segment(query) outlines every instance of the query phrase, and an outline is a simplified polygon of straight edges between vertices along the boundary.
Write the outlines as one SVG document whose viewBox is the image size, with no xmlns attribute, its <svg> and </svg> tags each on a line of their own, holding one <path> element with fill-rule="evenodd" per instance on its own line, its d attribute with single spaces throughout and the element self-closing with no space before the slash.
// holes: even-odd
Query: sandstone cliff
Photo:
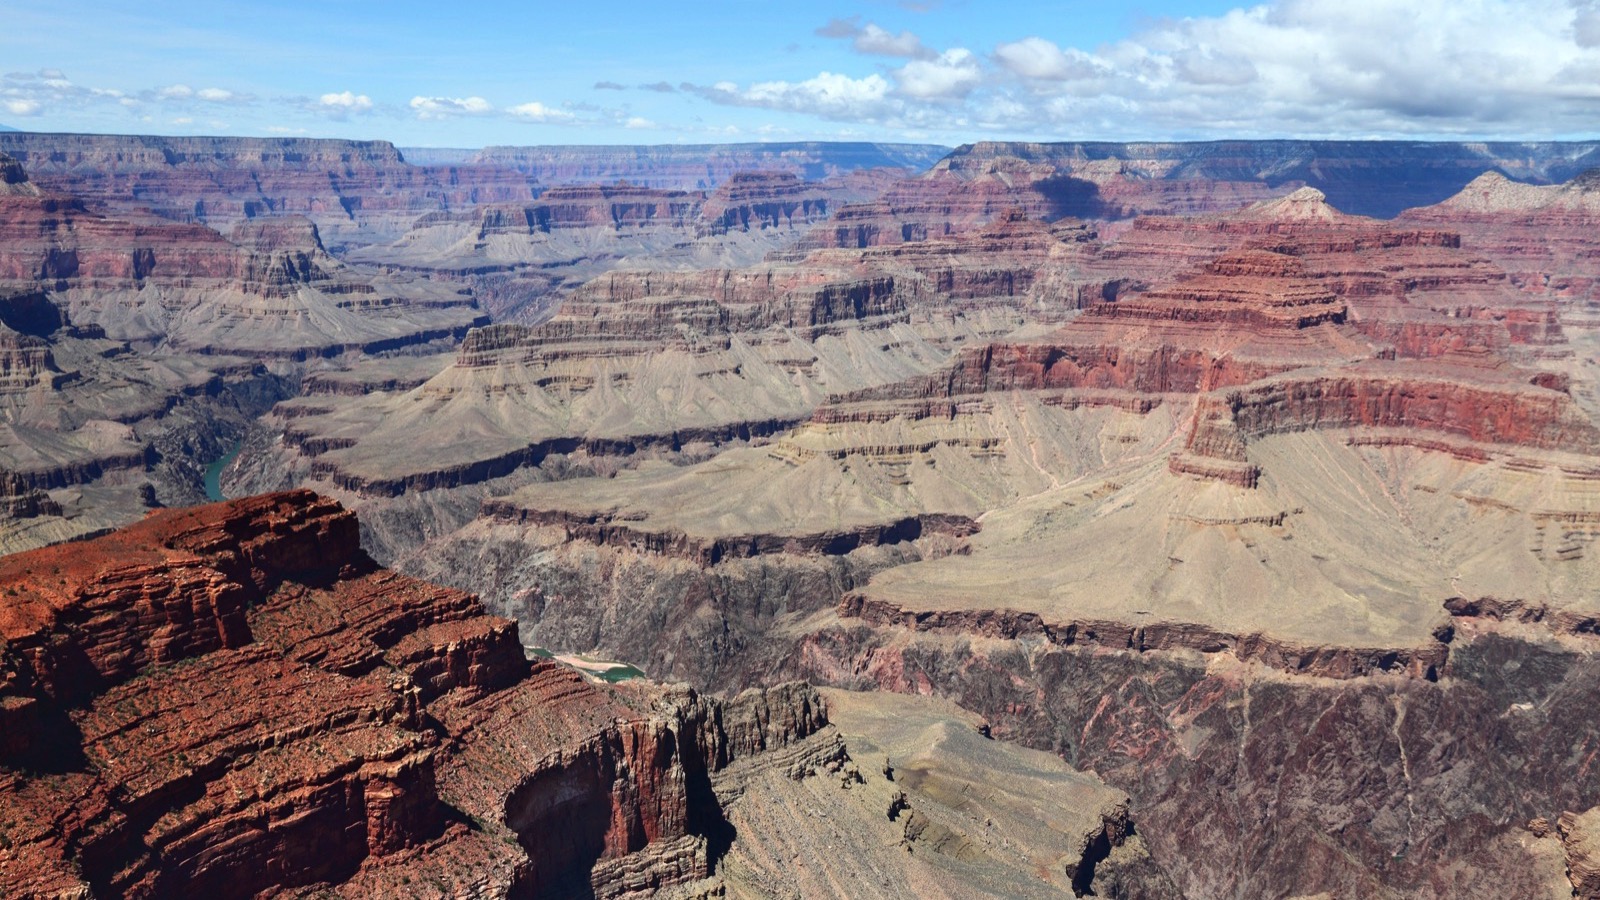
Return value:
<svg viewBox="0 0 1600 900">
<path fill-rule="evenodd" d="M 532 191 L 526 177 L 509 169 L 490 166 L 411 167 L 388 142 L 275 138 L 174 137 L 14 133 L 0 137 L 0 150 L 18 159 L 45 188 L 83 197 L 99 204 L 117 207 L 143 206 L 170 220 L 203 222 L 224 230 L 242 220 L 265 216 L 301 215 L 313 218 L 338 245 L 396 238 L 418 215 L 483 202 L 516 202 L 531 199 Z"/>
<path fill-rule="evenodd" d="M 802 740 L 827 724 L 826 704 L 800 686 L 746 694 L 725 704 L 682 689 L 601 690 L 560 664 L 525 661 L 514 623 L 482 614 L 474 597 L 379 570 L 358 548 L 355 518 L 328 500 L 301 491 L 161 514 L 101 539 L 8 557 L 0 562 L 0 648 L 0 887 L 6 894 L 164 896 L 179 892 L 238 897 L 313 887 L 354 895 L 550 896 L 573 890 L 604 897 L 633 894 L 710 875 L 706 833 L 722 820 L 708 777 L 734 762 Z"/>
</svg>

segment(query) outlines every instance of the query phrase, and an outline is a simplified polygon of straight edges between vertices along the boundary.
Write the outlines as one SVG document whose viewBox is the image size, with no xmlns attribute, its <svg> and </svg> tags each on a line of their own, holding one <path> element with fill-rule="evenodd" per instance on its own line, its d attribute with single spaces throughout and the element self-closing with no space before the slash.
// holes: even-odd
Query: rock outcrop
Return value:
<svg viewBox="0 0 1600 900">
<path fill-rule="evenodd" d="M 1600 897 L 1600 847 L 1597 843 L 1597 828 L 1600 824 L 1600 810 L 1592 810 L 1582 814 L 1566 812 L 1561 815 L 1556 824 L 1567 860 L 1567 872 L 1572 885 L 1573 897 L 1586 899 Z"/>
<path fill-rule="evenodd" d="M 803 180 L 785 171 L 736 172 L 714 190 L 688 190 L 638 186 L 630 181 L 602 184 L 560 184 L 543 190 L 535 202 L 514 205 L 488 204 L 422 216 L 399 241 L 357 249 L 348 255 L 351 260 L 416 272 L 469 286 L 498 320 L 540 321 L 580 284 L 617 268 L 721 268 L 755 264 L 768 253 L 784 250 L 841 204 L 871 198 L 905 173 L 900 170 L 872 170 L 836 174 L 821 180 Z"/>
<path fill-rule="evenodd" d="M 474 597 L 379 570 L 359 549 L 356 519 L 330 501 L 302 491 L 156 515 L 97 540 L 4 558 L 0 616 L 4 653 L 0 679 L 0 885 L 7 894 L 165 896 L 174 890 L 240 897 L 304 887 L 354 895 L 471 892 L 478 895 L 549 896 L 572 890 L 618 897 L 710 875 L 705 833 L 722 819 L 707 779 L 732 763 L 800 741 L 827 724 L 826 705 L 807 687 L 748 693 L 725 704 L 680 688 L 601 689 L 559 664 L 525 660 L 514 623 L 482 614 Z"/>
<path fill-rule="evenodd" d="M 469 296 L 446 287 L 346 266 L 327 253 L 315 224 L 305 218 L 255 219 L 236 226 L 229 239 L 204 225 L 175 223 L 146 214 L 91 212 L 79 198 L 48 193 L 0 197 L 0 281 L 47 292 L 80 323 L 99 325 L 111 338 L 167 343 L 191 353 L 311 358 L 355 350 L 371 352 L 465 334 L 467 328 L 486 321 Z"/>
<path fill-rule="evenodd" d="M 311 218 L 340 246 L 395 238 L 419 215 L 481 203 L 526 201 L 534 195 L 527 177 L 507 168 L 492 166 L 412 167 L 388 142 L 277 138 L 245 138 L 45 134 L 14 132 L 0 138 L 0 150 L 18 159 L 44 188 L 115 208 L 147 207 L 168 220 L 201 222 L 225 231 L 240 221 L 260 217 L 299 215 Z"/>
<path fill-rule="evenodd" d="M 974 145 L 910 179 L 757 149 L 434 154 L 410 179 L 453 178 L 464 192 L 296 217 L 215 213 L 226 228 L 188 258 L 155 239 L 197 225 L 120 212 L 113 177 L 76 202 L 5 167 L 2 204 L 55 204 L 84 241 L 15 245 L 20 282 L 0 307 L 0 537 L 41 541 L 101 530 L 104 499 L 173 502 L 158 469 L 227 449 L 155 427 L 257 372 L 195 320 L 151 307 L 125 322 L 167 322 L 159 352 L 127 336 L 84 291 L 185 295 L 237 283 L 241 309 L 280 308 L 314 294 L 359 317 L 406 314 L 379 280 L 470 288 L 505 318 L 425 355 L 270 361 L 303 389 L 248 433 L 224 489 L 311 483 L 361 507 L 362 525 L 299 495 L 209 512 L 160 512 L 135 530 L 141 561 L 77 576 L 125 538 L 84 543 L 4 580 L 28 589 L 4 650 L 4 838 L 46 885 L 156 895 L 174 882 L 370 896 L 486 893 L 705 896 L 832 890 L 854 895 L 1083 892 L 1103 896 L 1545 896 L 1592 882 L 1588 811 L 1596 807 L 1593 649 L 1600 630 L 1600 374 L 1589 176 L 1552 187 L 1479 177 L 1459 198 L 1385 222 L 1359 216 L 1441 199 L 1492 167 L 1528 182 L 1557 181 L 1590 164 L 1594 146 L 1228 142 L 1204 145 Z M 983 718 L 875 704 L 871 729 L 790 679 L 951 699 Z M 596 653 L 693 686 L 596 685 L 556 662 L 524 662 L 521 642 L 566 655 Z M 293 168 L 280 160 L 198 159 L 177 143 L 126 179 Z M 269 556 L 308 527 L 343 556 L 334 568 Z M 348 161 L 353 196 L 398 163 L 369 146 Z M 478 592 L 502 619 L 480 614 L 468 595 L 380 571 L 354 545 L 414 574 Z M 520 178 L 527 196 L 469 190 L 490 169 Z M 1023 755 L 988 739 L 1013 739 L 1058 758 Z M 1052 831 L 1038 842 L 1013 837 L 1043 818 Z M 723 702 L 694 690 L 767 689 Z M 800 876 L 784 876 L 795 857 L 825 856 Z"/>
</svg>

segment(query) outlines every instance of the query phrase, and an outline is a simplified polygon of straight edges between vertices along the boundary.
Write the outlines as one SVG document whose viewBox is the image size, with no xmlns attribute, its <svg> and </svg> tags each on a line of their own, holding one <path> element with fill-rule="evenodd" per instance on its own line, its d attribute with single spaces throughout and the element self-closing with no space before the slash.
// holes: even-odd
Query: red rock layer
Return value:
<svg viewBox="0 0 1600 900">
<path fill-rule="evenodd" d="M 1380 430 L 1386 443 L 1427 443 L 1427 435 L 1443 435 L 1483 444 L 1600 455 L 1600 431 L 1563 390 L 1507 380 L 1506 374 L 1463 366 L 1439 367 L 1403 366 L 1392 364 L 1373 364 L 1349 370 L 1288 375 L 1245 386 L 1204 394 L 1199 400 L 1184 455 L 1222 463 L 1245 464 L 1247 443 L 1271 434 L 1322 428 Z M 1253 487 L 1252 469 L 1244 468 L 1226 478 Z M 1204 474 L 1189 467 L 1197 464 L 1180 456 L 1174 463 L 1175 470 Z"/>
<path fill-rule="evenodd" d="M 1548 297 L 1564 306 L 1569 322 L 1591 325 L 1600 319 L 1593 311 L 1593 295 L 1596 285 L 1595 262 L 1600 256 L 1595 235 L 1600 232 L 1600 181 L 1591 170 L 1562 185 L 1542 186 L 1513 182 L 1494 172 L 1485 174 L 1445 202 L 1404 212 L 1401 221 L 1446 227 L 1461 233 L 1465 244 L 1505 269 L 1513 284 L 1531 296 Z"/>
<path fill-rule="evenodd" d="M 1379 430 L 1383 440 L 1444 446 L 1439 437 L 1538 450 L 1597 452 L 1600 436 L 1572 400 L 1560 375 L 1518 370 L 1512 362 L 1568 352 L 1555 305 L 1515 290 L 1501 269 L 1462 250 L 1459 235 L 1427 229 L 1398 229 L 1334 211 L 1317 191 L 1305 189 L 1236 214 L 1192 220 L 1143 219 L 1083 262 L 1087 267 L 1137 264 L 1147 272 L 1182 267 L 1190 257 L 1162 262 L 1166 249 L 1199 246 L 1214 255 L 1148 290 L 1117 291 L 1054 333 L 1024 342 L 968 347 L 944 370 L 928 376 L 830 398 L 831 403 L 947 401 L 1004 390 L 1110 390 L 1135 395 L 1200 394 L 1187 448 L 1172 460 L 1173 470 L 1253 486 L 1259 473 L 1246 461 L 1245 444 L 1266 434 L 1321 427 Z"/>
<path fill-rule="evenodd" d="M 483 165 L 424 167 L 407 165 L 393 146 L 384 142 L 301 139 L 159 137 L 12 133 L 0 138 L 0 149 L 18 159 L 43 187 L 111 205 L 148 207 L 169 219 L 204 222 L 224 229 L 241 220 L 265 216 L 303 215 L 353 238 L 364 229 L 367 240 L 386 234 L 398 235 L 411 220 L 422 214 L 482 203 L 518 203 L 533 199 L 529 179 L 507 168 Z"/>
<path fill-rule="evenodd" d="M 703 835 L 721 816 L 703 780 L 733 758 L 808 735 L 826 723 L 826 711 L 808 688 L 778 689 L 722 704 L 684 692 L 602 690 L 563 665 L 526 662 L 514 622 L 484 615 L 475 597 L 378 569 L 361 551 L 354 516 L 308 492 L 294 492 L 164 513 L 104 538 L 11 556 L 0 563 L 0 895 L 249 896 L 320 885 L 385 896 L 424 876 L 442 891 L 530 897 L 576 890 L 604 896 L 706 876 L 710 864 Z"/>
<path fill-rule="evenodd" d="M 804 226 L 826 219 L 829 215 L 831 198 L 828 193 L 791 173 L 737 173 L 709 195 L 701 211 L 704 232 L 711 234 L 766 228 L 786 228 Z"/>
<path fill-rule="evenodd" d="M 373 286 L 374 273 L 353 271 L 327 254 L 315 223 L 297 216 L 241 222 L 227 238 L 208 227 L 164 220 L 142 212 L 107 214 L 90 211 L 79 198 L 48 192 L 0 194 L 0 282 L 15 282 L 18 293 L 68 292 L 79 318 L 106 324 L 129 316 L 120 306 L 137 307 L 151 302 L 142 291 L 215 292 L 283 300 L 309 289 L 338 312 L 368 313 L 389 319 L 374 325 L 391 336 L 365 339 L 354 346 L 375 351 L 465 332 L 470 324 L 488 321 L 475 313 L 468 294 Z M 241 326 L 226 347 L 215 347 L 179 333 L 170 336 L 174 343 L 205 353 L 251 348 L 274 355 L 302 358 L 353 349 L 328 336 L 325 346 L 272 346 L 270 314 L 232 308 L 225 301 L 215 304 L 219 318 L 235 318 Z M 453 315 L 410 328 L 392 313 L 406 309 L 453 311 Z M 137 332 L 164 327 L 144 313 L 135 316 Z M 201 292 L 191 303 L 215 302 Z M 133 336 L 151 339 L 168 335 L 140 333 Z"/>
<path fill-rule="evenodd" d="M 682 227 L 697 213 L 701 195 L 683 191 L 656 190 L 624 184 L 555 187 L 544 192 L 535 204 L 516 206 L 484 206 L 473 212 L 479 222 L 478 239 L 482 240 L 493 234 L 531 234 L 563 229 L 648 227 L 657 225 Z M 417 228 L 453 218 L 451 213 L 437 213 L 418 220 Z"/>
</svg>

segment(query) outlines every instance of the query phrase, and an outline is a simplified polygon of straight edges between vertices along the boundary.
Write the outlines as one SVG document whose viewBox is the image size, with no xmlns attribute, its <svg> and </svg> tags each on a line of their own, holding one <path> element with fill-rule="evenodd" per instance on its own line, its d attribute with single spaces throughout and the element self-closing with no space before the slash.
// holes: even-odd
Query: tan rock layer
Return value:
<svg viewBox="0 0 1600 900">
<path fill-rule="evenodd" d="M 872 625 L 1010 639 L 1034 635 L 1061 646 L 1086 646 L 1141 652 L 1164 650 L 1192 650 L 1208 654 L 1227 652 L 1242 660 L 1255 661 L 1275 669 L 1326 678 L 1351 679 L 1385 672 L 1434 681 L 1448 658 L 1448 646 L 1440 641 L 1415 647 L 1375 648 L 1321 647 L 1298 644 L 1263 634 L 1232 634 L 1198 623 L 1155 622 L 1144 626 L 1101 619 L 1050 623 L 1037 614 L 1005 609 L 943 610 L 909 610 L 890 602 L 855 593 L 846 595 L 839 604 L 838 616 Z"/>
<path fill-rule="evenodd" d="M 647 553 L 684 559 L 707 568 L 723 561 L 777 554 L 844 556 L 861 547 L 877 546 L 913 541 L 931 532 L 966 538 L 980 529 L 977 521 L 961 515 L 927 514 L 903 517 L 887 522 L 848 529 L 802 534 L 761 534 L 702 537 L 674 530 L 656 531 L 633 527 L 605 513 L 586 513 L 560 509 L 546 510 L 527 509 L 509 501 L 485 501 L 479 517 L 510 523 L 562 528 L 568 541 L 584 541 L 598 546 L 626 548 Z"/>
</svg>

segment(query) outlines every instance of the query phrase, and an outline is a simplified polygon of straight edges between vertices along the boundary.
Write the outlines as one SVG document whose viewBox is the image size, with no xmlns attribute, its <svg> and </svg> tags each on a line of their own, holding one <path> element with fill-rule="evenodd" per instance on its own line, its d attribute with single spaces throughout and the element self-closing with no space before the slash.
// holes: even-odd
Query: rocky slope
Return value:
<svg viewBox="0 0 1600 900">
<path fill-rule="evenodd" d="M 109 340 L 98 327 L 75 325 L 43 292 L 0 293 L 0 471 L 8 500 L 0 510 L 0 549 L 9 552 L 105 530 L 136 519 L 154 505 L 199 501 L 200 473 L 206 459 L 223 454 L 229 433 L 241 434 L 248 422 L 284 394 L 279 380 L 253 362 L 230 357 L 193 358 L 168 352 L 136 353 L 126 342 Z"/>
<path fill-rule="evenodd" d="M 1435 205 L 1407 210 L 1401 217 L 1403 221 L 1441 225 L 1458 230 L 1467 246 L 1495 261 L 1519 288 L 1532 297 L 1548 298 L 1558 306 L 1563 323 L 1570 329 L 1591 331 L 1600 326 L 1600 306 L 1593 295 L 1596 286 L 1594 233 L 1600 217 L 1600 181 L 1592 169 L 1563 184 L 1545 185 L 1510 180 L 1498 172 L 1485 173 L 1455 195 Z"/>
<path fill-rule="evenodd" d="M 472 596 L 380 570 L 359 550 L 354 516 L 306 491 L 154 515 L 137 525 L 93 541 L 5 557 L 0 605 L 0 888 L 9 896 L 167 896 L 177 891 L 223 897 L 317 894 L 357 896 L 646 896 L 665 890 L 717 895 L 725 856 L 747 873 L 765 859 L 748 834 L 728 842 L 727 804 L 745 815 L 785 815 L 784 793 L 829 782 L 860 797 L 872 789 L 850 755 L 889 752 L 908 791 L 871 799 L 938 856 L 962 859 L 926 832 L 949 834 L 949 781 L 984 754 L 1020 754 L 978 738 L 947 711 L 921 724 L 950 734 L 929 750 L 883 737 L 885 709 L 873 698 L 851 698 L 846 739 L 828 725 L 829 703 L 803 684 L 752 691 L 727 701 L 644 683 L 604 689 L 556 662 L 525 660 L 514 622 L 483 614 Z M 1060 847 L 1044 841 L 1046 876 L 1034 875 L 1029 860 L 1011 859 L 955 874 L 975 886 L 986 877 L 1090 887 L 1095 865 L 1130 833 L 1120 794 L 1052 760 L 1032 759 L 1033 797 L 1058 798 Z M 893 853 L 872 875 L 904 877 Z M 1021 797 L 1001 794 L 988 802 L 1016 807 Z"/>
<path fill-rule="evenodd" d="M 304 357 L 336 354 L 348 349 L 377 350 L 459 335 L 472 325 L 487 322 L 465 294 L 423 282 L 352 269 L 327 254 L 315 224 L 303 218 L 254 219 L 236 226 L 228 238 L 205 226 L 174 223 L 148 215 L 92 213 L 77 198 L 42 192 L 0 197 L 0 281 L 46 290 L 78 321 L 98 325 L 112 338 L 165 344 L 190 353 Z"/>
<path fill-rule="evenodd" d="M 547 317 L 567 294 L 584 282 L 616 268 L 717 268 L 756 264 L 766 253 L 793 245 L 809 227 L 828 218 L 842 204 L 873 197 L 906 171 L 883 169 L 835 175 L 820 181 L 804 181 L 786 172 L 738 172 L 728 177 L 714 190 L 685 190 L 641 187 L 627 182 L 550 187 L 533 204 L 485 204 L 459 212 L 423 215 L 400 240 L 351 252 L 349 259 L 465 284 L 497 319 L 535 322 Z"/>
<path fill-rule="evenodd" d="M 1600 147 L 1592 142 L 1500 143 L 1488 142 L 1310 141 L 1269 140 L 1180 143 L 982 143 L 959 148 L 938 166 L 954 172 L 989 169 L 998 159 L 1009 164 L 1050 165 L 1062 174 L 1096 185 L 1090 199 L 1124 215 L 1155 203 L 1170 203 L 1171 182 L 1197 185 L 1259 185 L 1274 189 L 1301 184 L 1321 190 L 1335 207 L 1359 215 L 1390 217 L 1404 209 L 1441 201 L 1484 172 L 1497 170 L 1520 179 L 1548 183 L 1565 181 L 1593 165 Z"/>
<path fill-rule="evenodd" d="M 1127 792 L 1152 859 L 1179 895 L 1543 896 L 1565 881 L 1560 840 L 1522 829 L 1531 818 L 1590 808 L 1600 785 L 1559 772 L 1597 736 L 1575 720 L 1594 672 L 1585 662 L 1599 612 L 1590 593 L 1600 448 L 1552 301 L 1527 295 L 1452 233 L 1347 216 L 1310 189 L 1230 215 L 1146 223 L 1073 250 L 1079 278 L 1131 258 L 1150 285 L 1129 281 L 1054 325 L 1023 303 L 1016 333 L 970 341 L 921 375 L 830 394 L 801 423 L 759 446 L 731 448 L 689 465 L 644 464 L 613 475 L 491 487 L 478 519 L 401 557 L 411 571 L 470 582 L 545 645 L 600 651 L 707 685 L 760 684 L 779 672 L 823 683 L 946 695 L 986 716 L 997 730 L 1101 773 Z M 819 252 L 811 258 L 931 257 L 934 242 Z M 1206 260 L 1150 262 L 1158 247 L 1211 246 Z M 1215 833 L 1243 834 L 1242 843 L 1216 855 L 1193 852 Z M 1542 674 L 1510 683 L 1503 667 L 1536 657 Z M 1457 773 L 1495 770 L 1492 791 Z"/>
<path fill-rule="evenodd" d="M 1407 208 L 1442 201 L 1485 172 L 1498 171 L 1545 183 L 1565 181 L 1594 163 L 1598 146 L 1591 143 L 1498 144 L 1307 141 L 1204 142 L 1200 143 L 982 143 L 960 147 L 918 177 L 901 183 L 874 202 L 849 206 L 807 238 L 805 246 L 857 247 L 920 240 L 987 222 L 1013 206 L 1050 221 L 1063 216 L 1113 220 L 1145 215 L 1189 216 L 1234 210 L 1306 186 L 1322 190 L 1340 210 L 1388 218 Z"/>
<path fill-rule="evenodd" d="M 272 138 L 172 137 L 54 134 L 15 132 L 0 137 L 0 150 L 21 162 L 44 188 L 84 198 L 95 205 L 117 208 L 147 207 L 166 219 L 204 223 L 224 232 L 243 220 L 266 216 L 300 215 L 312 219 L 336 247 L 398 237 L 415 218 L 427 213 L 491 202 L 521 202 L 534 195 L 526 176 L 506 168 L 487 166 L 412 167 L 388 142 Z"/>
<path fill-rule="evenodd" d="M 468 296 L 453 288 L 346 266 L 325 251 L 315 224 L 299 217 L 241 222 L 228 238 L 202 225 L 176 223 L 147 214 L 93 212 L 79 199 L 38 188 L 14 159 L 2 158 L 6 190 L 0 196 L 0 469 L 25 492 L 52 492 L 10 505 L 0 524 L 0 548 L 15 550 L 107 529 L 133 520 L 154 505 L 198 502 L 203 469 L 244 432 L 250 420 L 288 392 L 306 361 L 343 354 L 389 352 L 432 342 L 447 342 L 485 319 Z"/>
<path fill-rule="evenodd" d="M 419 837 L 341 812 L 358 865 L 296 874 L 305 892 L 396 893 L 416 859 L 495 889 L 742 896 L 772 893 L 1024 895 L 1093 890 L 1098 896 L 1561 896 L 1592 891 L 1593 705 L 1600 488 L 1600 333 L 1589 305 L 1588 178 L 1551 188 L 1479 178 L 1459 199 L 1386 222 L 1350 213 L 1440 199 L 1489 167 L 1548 181 L 1585 162 L 1589 146 L 1248 142 L 1206 145 L 976 145 L 905 182 L 716 176 L 717 186 L 563 186 L 526 199 L 430 211 L 406 240 L 340 253 L 397 279 L 413 250 L 431 278 L 533 280 L 544 258 L 571 269 L 559 312 L 479 328 L 442 354 L 307 364 L 303 390 L 252 429 L 224 484 L 233 493 L 306 483 L 359 507 L 367 550 L 408 573 L 477 592 L 532 645 L 617 660 L 706 689 L 771 688 L 783 680 L 941 697 L 968 709 L 781 691 L 723 705 L 675 690 L 589 687 L 552 663 L 490 686 L 430 656 L 431 623 L 314 641 L 294 629 L 403 582 L 362 569 L 272 594 L 243 612 L 251 642 L 224 650 L 359 683 L 405 671 L 440 743 L 369 710 L 363 685 L 340 692 L 350 722 L 385 721 L 394 759 L 432 753 L 434 793 L 462 816 Z M 139 350 L 95 343 L 37 289 L 0 308 L 9 329 L 0 383 L 56 396 Z M 112 757 L 95 742 L 123 725 L 98 699 L 159 676 L 164 697 L 200 697 L 189 666 L 162 667 L 120 638 L 95 640 L 140 675 L 62 708 L 95 772 Z M 184 845 L 188 818 L 118 807 L 135 830 L 101 884 L 159 885 L 162 847 Z M 281 262 L 307 284 L 348 278 L 297 233 L 253 222 L 226 243 Z M 73 499 L 19 462 L 0 499 L 17 522 L 59 520 Z M 583 754 L 443 738 L 569 720 Z M 591 698 L 597 718 L 543 712 L 542 678 Z M 88 418 L 66 430 L 93 448 L 155 446 Z M 725 726 L 693 746 L 767 746 L 764 754 L 683 751 L 704 720 Z M 36 202 L 47 193 L 7 174 L 7 198 Z M 535 846 L 523 825 L 542 815 L 560 837 Z M 523 793 L 510 773 L 538 770 L 556 781 Z M 822 858 L 801 880 L 782 874 L 796 855 Z M 579 789 L 611 797 L 594 808 L 557 799 Z M 471 892 L 455 874 L 414 893 Z M 977 726 L 1055 757 L 988 743 Z M 165 449 L 110 478 L 138 480 Z M 839 185 L 879 199 L 838 206 Z"/>
<path fill-rule="evenodd" d="M 680 451 L 684 446 L 765 437 L 805 419 L 827 398 L 930 371 L 962 344 L 1012 331 L 1041 309 L 1046 321 L 1106 292 L 1105 283 L 1068 277 L 1036 281 L 1035 272 L 1090 252 L 1093 234 L 1077 227 L 1052 228 L 1013 216 L 971 235 L 932 243 L 918 252 L 868 253 L 817 251 L 798 261 L 780 260 L 736 270 L 616 272 L 593 280 L 571 295 L 556 316 L 532 329 L 502 324 L 469 335 L 451 366 L 418 388 L 359 398 L 305 398 L 274 411 L 283 428 L 284 463 L 341 489 L 377 497 L 477 483 L 540 464 L 553 454 L 628 455 L 645 448 Z M 394 438 L 425 422 L 433 437 L 420 454 L 414 441 Z"/>
</svg>

